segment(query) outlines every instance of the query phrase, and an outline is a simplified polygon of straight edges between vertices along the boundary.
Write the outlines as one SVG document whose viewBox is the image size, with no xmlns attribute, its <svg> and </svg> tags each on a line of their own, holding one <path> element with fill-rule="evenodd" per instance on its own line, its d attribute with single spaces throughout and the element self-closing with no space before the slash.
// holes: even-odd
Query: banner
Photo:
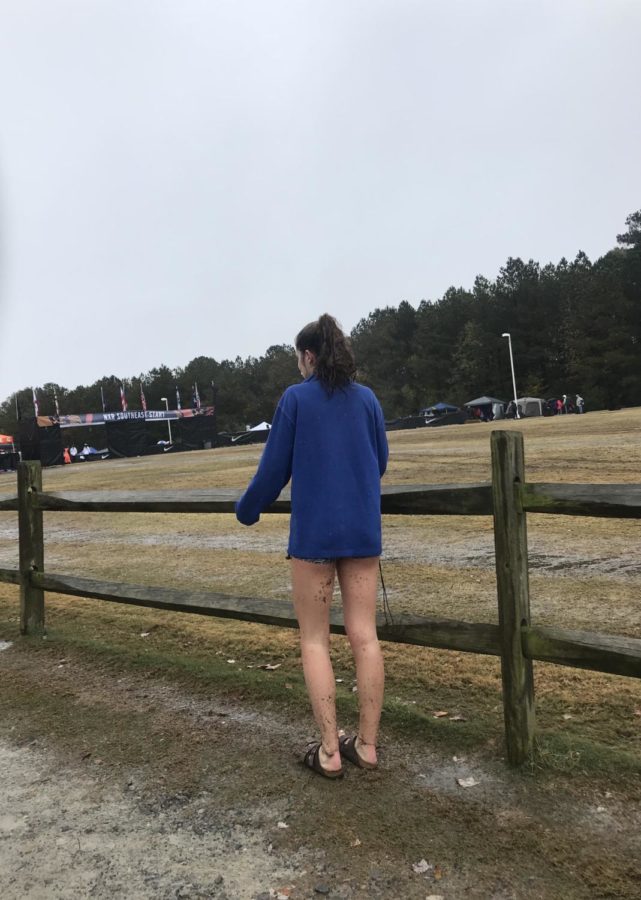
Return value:
<svg viewBox="0 0 641 900">
<path fill-rule="evenodd" d="M 40 428 L 58 424 L 63 428 L 96 425 L 103 425 L 107 423 L 137 420 L 148 421 L 162 421 L 187 419 L 214 416 L 216 409 L 213 405 L 209 407 L 202 407 L 198 410 L 194 409 L 174 410 L 156 410 L 82 414 L 54 416 L 37 416 L 37 423 Z"/>
</svg>

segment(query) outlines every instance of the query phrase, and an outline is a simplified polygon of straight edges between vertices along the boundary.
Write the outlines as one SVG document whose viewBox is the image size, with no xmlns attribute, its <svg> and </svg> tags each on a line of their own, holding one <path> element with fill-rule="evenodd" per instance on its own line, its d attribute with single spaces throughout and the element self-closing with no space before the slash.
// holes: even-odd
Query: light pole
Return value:
<svg viewBox="0 0 641 900">
<path fill-rule="evenodd" d="M 518 420 L 520 417 L 517 399 L 517 395 L 514 366 L 512 348 L 510 333 L 502 333 L 502 337 L 508 339 L 509 350 L 511 370 L 515 408 L 515 415 Z"/>
<path fill-rule="evenodd" d="M 170 446 L 172 443 L 171 423 L 168 418 L 167 423 L 168 425 L 169 441 Z M 169 412 L 168 401 L 167 397 L 160 397 L 161 401 L 165 403 L 166 411 Z"/>
</svg>

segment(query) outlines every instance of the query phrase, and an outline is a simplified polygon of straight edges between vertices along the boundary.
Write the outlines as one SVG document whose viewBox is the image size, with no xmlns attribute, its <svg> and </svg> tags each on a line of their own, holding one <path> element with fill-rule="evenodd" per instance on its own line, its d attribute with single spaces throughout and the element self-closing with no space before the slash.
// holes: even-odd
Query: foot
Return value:
<svg viewBox="0 0 641 900">
<path fill-rule="evenodd" d="M 324 777 L 332 779 L 341 778 L 343 773 L 339 755 L 337 751 L 339 762 L 338 768 L 334 768 L 334 755 L 325 753 L 320 742 L 316 742 L 309 745 L 303 759 L 303 765 Z M 327 763 L 327 767 L 321 758 L 324 757 Z"/>
<path fill-rule="evenodd" d="M 339 748 L 341 756 L 360 768 L 369 769 L 373 769 L 377 767 L 376 747 L 372 744 L 367 744 L 363 742 L 356 736 L 349 737 L 344 735 L 339 738 Z"/>
<path fill-rule="evenodd" d="M 367 743 L 361 740 L 360 736 L 356 736 L 355 741 L 355 749 L 360 759 L 369 766 L 377 766 L 377 754 L 376 745 L 372 743 Z"/>
<path fill-rule="evenodd" d="M 328 753 L 321 743 L 319 754 L 319 759 L 322 766 L 326 771 L 340 771 L 342 767 L 342 762 L 338 746 L 333 753 Z"/>
</svg>

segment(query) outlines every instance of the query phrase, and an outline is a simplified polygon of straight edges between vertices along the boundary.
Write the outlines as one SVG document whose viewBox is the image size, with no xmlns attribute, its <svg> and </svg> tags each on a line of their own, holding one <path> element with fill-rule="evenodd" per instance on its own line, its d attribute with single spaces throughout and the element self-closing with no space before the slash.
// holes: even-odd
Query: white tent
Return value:
<svg viewBox="0 0 641 900">
<path fill-rule="evenodd" d="M 262 431 L 269 430 L 271 426 L 268 422 L 263 421 L 257 425 L 252 427 L 247 430 L 251 431 Z"/>
<path fill-rule="evenodd" d="M 535 417 L 543 415 L 543 405 L 545 401 L 539 398 L 528 397 L 517 398 L 517 402 L 521 416 L 526 417 Z"/>
</svg>

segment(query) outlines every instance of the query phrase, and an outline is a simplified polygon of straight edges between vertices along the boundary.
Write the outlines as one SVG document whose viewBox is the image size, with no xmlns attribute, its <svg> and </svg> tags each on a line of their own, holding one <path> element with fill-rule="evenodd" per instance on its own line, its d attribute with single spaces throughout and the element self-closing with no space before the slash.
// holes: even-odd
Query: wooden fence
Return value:
<svg viewBox="0 0 641 900">
<path fill-rule="evenodd" d="M 380 640 L 499 656 L 501 660 L 507 756 L 510 764 L 522 764 L 531 752 L 535 729 L 535 715 L 532 660 L 537 660 L 641 678 L 641 640 L 531 624 L 530 617 L 526 512 L 633 518 L 641 518 L 641 485 L 525 483 L 523 441 L 521 433 L 496 430 L 491 435 L 492 484 L 384 486 L 381 501 L 384 515 L 493 515 L 499 625 L 400 615 L 388 624 L 380 614 L 377 627 Z M 0 497 L 0 510 L 19 511 L 19 569 L 0 569 L 0 581 L 20 585 L 21 633 L 42 634 L 45 624 L 44 591 L 156 608 L 239 619 L 284 627 L 297 627 L 291 602 L 103 581 L 44 571 L 43 511 L 61 511 L 233 513 L 237 490 L 138 492 L 43 492 L 40 463 L 23 461 L 18 468 L 18 496 Z M 284 493 L 268 511 L 283 514 L 290 511 L 289 498 Z M 345 634 L 342 614 L 335 609 L 331 615 L 331 631 Z"/>
</svg>

